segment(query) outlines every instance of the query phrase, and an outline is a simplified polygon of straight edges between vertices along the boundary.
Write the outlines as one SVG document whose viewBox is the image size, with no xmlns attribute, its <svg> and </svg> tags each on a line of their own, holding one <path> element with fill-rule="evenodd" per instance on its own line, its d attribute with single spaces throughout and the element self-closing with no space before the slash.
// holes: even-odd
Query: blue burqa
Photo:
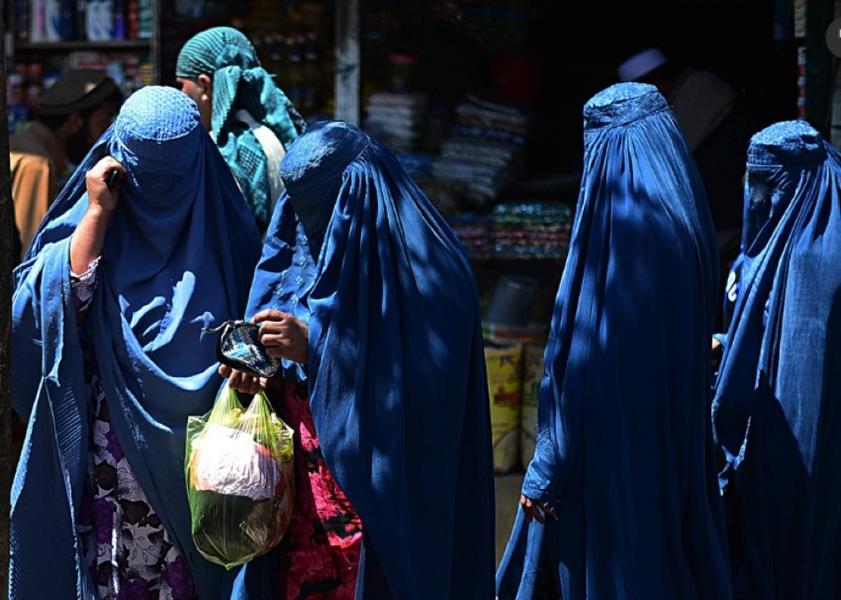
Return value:
<svg viewBox="0 0 841 600">
<path fill-rule="evenodd" d="M 306 366 L 313 417 L 326 463 L 362 518 L 365 535 L 357 595 L 366 600 L 488 599 L 493 597 L 493 479 L 488 402 L 477 291 L 471 268 L 459 243 L 447 224 L 386 148 L 353 126 L 332 122 L 312 127 L 291 146 L 280 170 L 287 190 L 277 210 L 289 203 L 300 220 L 315 263 L 314 280 L 308 291 L 309 357 Z M 273 271 L 281 306 L 296 306 L 301 295 L 287 269 L 277 272 L 260 267 L 252 294 L 253 308 L 271 306 L 271 278 Z M 284 265 L 283 252 L 267 251 L 262 264 L 273 255 Z M 272 230 L 281 225 L 276 215 Z"/>
<path fill-rule="evenodd" d="M 316 277 L 316 264 L 305 231 L 286 194 L 282 194 L 276 205 L 266 235 L 261 257 L 254 274 L 245 317 L 250 320 L 259 312 L 268 309 L 274 309 L 288 313 L 304 322 L 309 323 L 310 313 L 308 302 L 309 294 Z M 285 359 L 282 363 L 282 378 L 293 383 L 306 381 L 306 371 L 299 365 Z"/>
<path fill-rule="evenodd" d="M 738 296 L 744 274 L 748 271 L 756 255 L 764 246 L 765 241 L 759 236 L 770 219 L 777 220 L 787 205 L 787 200 L 780 201 L 785 188 L 776 186 L 774 180 L 767 176 L 767 169 L 747 169 L 743 201 L 743 221 L 739 253 L 730 270 L 723 301 L 723 313 L 725 320 L 725 326 L 729 326 Z M 804 123 L 797 127 L 810 127 Z"/>
<path fill-rule="evenodd" d="M 91 417 L 90 392 L 84 377 L 84 349 L 96 359 L 113 427 L 133 471 L 153 507 L 190 566 L 201 598 L 218 597 L 224 571 L 199 557 L 192 542 L 183 470 L 186 419 L 209 411 L 219 386 L 214 337 L 202 335 L 202 328 L 242 315 L 255 263 L 259 255 L 259 233 L 226 164 L 200 122 L 197 107 L 187 96 L 171 88 L 149 87 L 138 91 L 124 104 L 114 124 L 96 144 L 56 200 L 40 228 L 24 263 L 16 270 L 13 306 L 13 397 L 15 409 L 29 420 L 25 443 L 12 490 L 10 597 L 16 599 L 96 598 L 96 588 L 81 560 L 76 520 L 87 475 Z M 127 170 L 105 240 L 95 294 L 82 323 L 78 322 L 70 285 L 69 239 L 88 206 L 83 177 L 88 170 L 105 154 L 112 154 Z"/>
<path fill-rule="evenodd" d="M 496 577 L 499 599 L 530 600 L 543 576 L 552 578 L 565 599 L 721 599 L 729 596 L 728 572 L 710 426 L 710 344 L 717 291 L 718 266 L 716 241 L 703 189 L 686 143 L 664 98 L 649 84 L 619 84 L 600 92 L 585 105 L 585 164 L 568 259 L 559 288 L 545 359 L 546 370 L 540 391 L 537 445 L 523 485 L 523 494 L 553 505 L 558 519 L 528 524 L 521 509 Z"/>
<path fill-rule="evenodd" d="M 763 210 L 742 274 L 742 281 L 715 390 L 713 416 L 715 435 L 728 460 L 729 479 L 741 500 L 738 534 L 744 541 L 754 596 L 771 599 L 841 598 L 841 422 L 841 170 L 841 156 L 805 122 L 783 122 L 767 128 L 753 137 L 748 154 L 748 199 Z"/>
</svg>

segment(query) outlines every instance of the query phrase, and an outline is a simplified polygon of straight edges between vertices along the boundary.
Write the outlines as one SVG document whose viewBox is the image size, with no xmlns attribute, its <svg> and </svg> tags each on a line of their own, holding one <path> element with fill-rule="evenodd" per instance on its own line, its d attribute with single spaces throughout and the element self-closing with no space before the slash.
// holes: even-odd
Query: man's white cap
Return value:
<svg viewBox="0 0 841 600">
<path fill-rule="evenodd" d="M 667 60 L 664 54 L 658 48 L 650 48 L 634 55 L 621 64 L 617 71 L 620 81 L 626 82 L 639 80 L 650 73 L 666 64 Z"/>
</svg>

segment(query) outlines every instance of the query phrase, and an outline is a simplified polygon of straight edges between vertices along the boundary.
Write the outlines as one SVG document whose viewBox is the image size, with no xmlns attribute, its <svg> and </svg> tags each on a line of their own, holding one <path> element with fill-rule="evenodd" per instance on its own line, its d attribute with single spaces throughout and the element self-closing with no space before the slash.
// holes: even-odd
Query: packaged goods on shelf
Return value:
<svg viewBox="0 0 841 600">
<path fill-rule="evenodd" d="M 483 333 L 490 352 L 486 351 L 486 363 L 490 388 L 504 373 L 513 377 L 507 384 L 510 390 L 515 389 L 513 367 L 517 366 L 517 381 L 519 385 L 518 430 L 516 435 L 511 433 L 510 426 L 515 413 L 503 403 L 496 404 L 491 390 L 493 439 L 495 462 L 509 470 L 521 466 L 526 469 L 534 454 L 537 426 L 539 391 L 544 369 L 544 357 L 548 326 L 533 324 L 527 327 L 511 327 L 484 322 Z M 519 456 L 519 462 L 512 466 L 507 460 L 514 455 Z M 519 446 L 515 452 L 507 444 L 516 439 Z M 500 367 L 494 362 L 504 360 L 510 363 L 505 367 Z M 515 359 L 516 348 L 520 349 L 519 359 Z M 495 368 L 493 381 L 490 373 Z M 498 444 L 497 435 L 502 442 Z"/>
<path fill-rule="evenodd" d="M 436 179 L 461 182 L 466 186 L 469 201 L 478 207 L 489 206 L 519 173 L 528 132 L 528 116 L 516 108 L 489 102 L 473 97 L 469 97 L 455 108 L 456 121 L 450 130 L 450 136 L 441 144 L 441 155 L 433 170 L 433 175 Z"/>
<path fill-rule="evenodd" d="M 525 260 L 533 259 L 564 260 L 568 249 L 572 212 L 567 204 L 555 202 L 522 202 L 498 205 L 489 217 L 479 217 L 473 214 L 468 214 L 451 217 L 450 224 L 473 259 Z"/>
<path fill-rule="evenodd" d="M 416 149 L 420 140 L 427 113 L 428 97 L 422 94 L 404 93 L 378 92 L 369 97 L 366 107 L 366 115 L 364 129 L 379 139 L 394 151 L 400 151 L 409 152 Z"/>
<path fill-rule="evenodd" d="M 536 258 L 561 260 L 565 258 L 568 247 L 571 223 L 571 212 L 567 204 L 548 202 L 532 202 L 500 204 L 496 207 L 493 214 L 494 252 L 497 258 L 523 259 Z"/>
<path fill-rule="evenodd" d="M 489 218 L 469 213 L 450 217 L 450 224 L 464 247 L 469 257 L 474 260 L 488 260 L 493 258 L 493 241 L 491 223 Z"/>
<path fill-rule="evenodd" d="M 39 44 L 74 41 L 103 42 L 152 39 L 154 29 L 154 5 L 152 0 L 16 0 L 15 5 L 15 22 L 17 26 L 12 28 L 19 42 Z"/>
</svg>

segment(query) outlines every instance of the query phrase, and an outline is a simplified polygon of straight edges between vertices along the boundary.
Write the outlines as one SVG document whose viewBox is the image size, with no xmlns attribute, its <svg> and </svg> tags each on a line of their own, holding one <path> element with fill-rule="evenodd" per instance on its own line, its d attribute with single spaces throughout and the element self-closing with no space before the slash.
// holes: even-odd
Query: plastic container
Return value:
<svg viewBox="0 0 841 600">
<path fill-rule="evenodd" d="M 486 318 L 487 322 L 495 325 L 525 328 L 529 324 L 539 288 L 539 283 L 534 279 L 529 277 L 505 276 L 499 278 L 490 302 Z"/>
</svg>

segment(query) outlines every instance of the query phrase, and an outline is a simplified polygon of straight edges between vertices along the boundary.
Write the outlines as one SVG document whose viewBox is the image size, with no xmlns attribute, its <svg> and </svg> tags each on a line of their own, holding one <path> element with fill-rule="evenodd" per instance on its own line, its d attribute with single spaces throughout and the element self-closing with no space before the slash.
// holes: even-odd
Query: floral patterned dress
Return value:
<svg viewBox="0 0 841 600">
<path fill-rule="evenodd" d="M 189 600 L 196 597 L 194 584 L 186 562 L 170 538 L 135 477 L 111 425 L 104 393 L 94 357 L 90 353 L 86 355 L 86 380 L 89 384 L 93 421 L 91 431 L 87 488 L 83 496 L 78 523 L 83 552 L 92 579 L 98 590 L 98 597 L 103 600 Z M 98 260 L 83 274 L 70 277 L 80 322 L 93 297 Z"/>
<path fill-rule="evenodd" d="M 362 535 L 362 523 L 349 500 L 339 487 L 328 468 L 322 455 L 309 406 L 306 390 L 285 383 L 271 394 L 277 413 L 295 432 L 295 506 L 290 525 L 283 542 L 277 550 L 281 564 L 278 576 L 278 600 L 354 600 Z"/>
</svg>

